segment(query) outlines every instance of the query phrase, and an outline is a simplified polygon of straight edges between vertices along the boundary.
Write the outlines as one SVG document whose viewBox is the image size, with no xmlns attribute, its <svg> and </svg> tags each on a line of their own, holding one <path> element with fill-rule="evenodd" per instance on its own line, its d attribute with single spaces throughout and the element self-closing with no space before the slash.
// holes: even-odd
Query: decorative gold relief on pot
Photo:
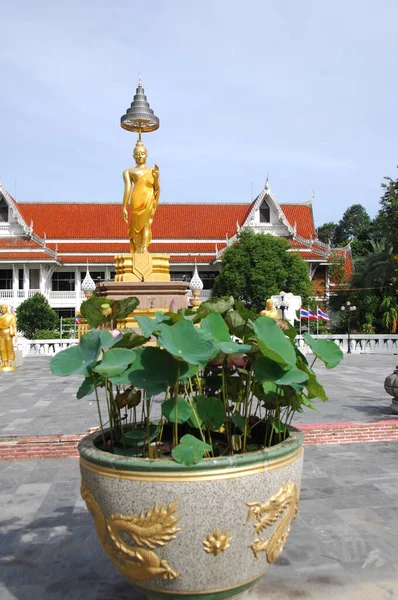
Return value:
<svg viewBox="0 0 398 600">
<path fill-rule="evenodd" d="M 84 482 L 81 486 L 81 494 L 86 503 L 88 509 L 94 517 L 94 524 L 98 535 L 104 549 L 115 565 L 126 577 L 133 581 L 147 580 L 157 576 L 170 580 L 178 578 L 179 574 L 172 569 L 165 560 L 161 560 L 156 553 L 144 547 L 154 548 L 158 546 L 164 546 L 172 540 L 180 529 L 175 526 L 180 517 L 174 515 L 179 502 L 174 502 L 167 507 L 156 505 L 140 515 L 111 515 L 109 519 L 105 518 L 98 504 Z M 133 538 L 137 546 L 132 545 L 127 541 L 128 537 Z"/>
<path fill-rule="evenodd" d="M 215 556 L 224 551 L 230 547 L 231 536 L 229 536 L 228 532 L 223 532 L 218 528 L 213 531 L 213 533 L 208 535 L 206 539 L 203 541 L 204 551 Z"/>
<path fill-rule="evenodd" d="M 262 505 L 260 502 L 245 502 L 249 509 L 246 520 L 246 524 L 253 518 L 256 522 L 254 525 L 255 533 L 259 534 L 276 523 L 276 526 L 268 539 L 257 538 L 250 546 L 253 552 L 255 559 L 257 559 L 260 552 L 265 552 L 268 563 L 274 562 L 281 554 L 287 538 L 290 532 L 291 526 L 296 517 L 299 498 L 295 482 L 290 481 L 286 484 L 282 485 L 278 492 Z"/>
</svg>

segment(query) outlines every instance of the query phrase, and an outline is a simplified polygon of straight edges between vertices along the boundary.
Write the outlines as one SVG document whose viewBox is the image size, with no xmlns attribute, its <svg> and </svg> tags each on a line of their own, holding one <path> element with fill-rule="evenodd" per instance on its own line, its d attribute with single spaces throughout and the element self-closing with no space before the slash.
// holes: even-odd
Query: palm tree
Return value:
<svg viewBox="0 0 398 600">
<path fill-rule="evenodd" d="M 382 323 L 386 329 L 390 330 L 390 333 L 395 334 L 397 330 L 398 313 L 398 309 L 397 302 L 395 298 L 391 296 L 387 296 L 383 298 L 380 306 L 383 311 L 382 319 Z"/>
<path fill-rule="evenodd" d="M 378 289 L 382 292 L 391 291 L 395 292 L 398 273 L 398 262 L 396 258 L 393 254 L 393 249 L 391 243 L 384 239 L 378 240 L 370 240 L 371 248 L 368 254 L 358 262 L 357 269 L 353 279 L 353 288 L 371 288 Z"/>
</svg>

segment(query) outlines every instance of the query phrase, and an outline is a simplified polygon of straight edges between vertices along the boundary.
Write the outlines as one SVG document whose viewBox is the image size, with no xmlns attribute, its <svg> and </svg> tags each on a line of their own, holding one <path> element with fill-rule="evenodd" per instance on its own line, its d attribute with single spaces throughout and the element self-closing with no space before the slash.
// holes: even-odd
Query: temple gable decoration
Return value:
<svg viewBox="0 0 398 600">
<path fill-rule="evenodd" d="M 253 203 L 247 218 L 243 224 L 243 227 L 248 226 L 257 233 L 265 233 L 282 237 L 292 237 L 295 231 L 288 221 L 275 197 L 272 192 L 267 179 L 265 185 Z"/>
</svg>

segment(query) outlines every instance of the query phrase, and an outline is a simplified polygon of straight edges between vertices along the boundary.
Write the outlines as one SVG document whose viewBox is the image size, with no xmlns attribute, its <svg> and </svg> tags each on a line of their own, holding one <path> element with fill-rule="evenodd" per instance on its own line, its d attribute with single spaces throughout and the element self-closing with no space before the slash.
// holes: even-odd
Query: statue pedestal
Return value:
<svg viewBox="0 0 398 600">
<path fill-rule="evenodd" d="M 178 281 L 131 281 L 118 281 L 101 283 L 98 287 L 98 292 L 100 296 L 105 296 L 110 299 L 117 300 L 133 296 L 138 297 L 140 304 L 133 314 L 118 323 L 118 329 L 124 329 L 136 328 L 138 326 L 134 316 L 146 316 L 153 317 L 157 311 L 168 312 L 171 304 L 174 300 L 174 309 L 188 308 L 187 291 L 190 285 L 186 282 Z"/>
<path fill-rule="evenodd" d="M 115 282 L 170 282 L 169 261 L 169 255 L 146 252 L 142 254 L 136 254 L 116 255 L 115 258 L 116 273 Z"/>
</svg>

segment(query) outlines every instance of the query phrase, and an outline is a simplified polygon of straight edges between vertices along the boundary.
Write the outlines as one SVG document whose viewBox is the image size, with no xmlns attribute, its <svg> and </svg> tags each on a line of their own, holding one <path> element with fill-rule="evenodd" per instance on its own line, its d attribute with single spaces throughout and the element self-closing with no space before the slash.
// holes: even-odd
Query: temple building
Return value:
<svg viewBox="0 0 398 600">
<path fill-rule="evenodd" d="M 130 253 L 121 203 L 24 203 L 15 201 L 0 182 L 0 298 L 15 308 L 25 299 L 40 291 L 59 315 L 65 317 L 74 316 L 84 298 L 81 286 L 87 268 L 95 282 L 113 279 L 115 272 L 115 254 Z M 190 281 L 196 265 L 204 285 L 201 298 L 209 298 L 214 281 L 221 269 L 222 254 L 225 248 L 236 241 L 237 235 L 242 228 L 249 227 L 255 231 L 283 237 L 289 242 L 291 252 L 299 252 L 307 263 L 314 296 L 320 301 L 324 301 L 337 285 L 331 276 L 331 266 L 337 262 L 342 264 L 346 276 L 351 275 L 353 267 L 350 247 L 335 249 L 317 239 L 311 202 L 279 205 L 267 182 L 253 203 L 208 203 L 174 204 L 160 203 L 152 227 L 153 239 L 149 251 L 169 254 L 171 279 Z"/>
</svg>

